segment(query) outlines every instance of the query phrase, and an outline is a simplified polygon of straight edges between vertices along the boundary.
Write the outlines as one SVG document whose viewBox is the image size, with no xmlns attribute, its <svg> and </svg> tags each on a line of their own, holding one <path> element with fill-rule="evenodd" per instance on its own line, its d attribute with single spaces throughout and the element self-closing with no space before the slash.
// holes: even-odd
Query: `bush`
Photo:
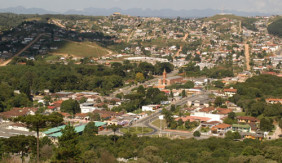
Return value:
<svg viewBox="0 0 282 163">
<path fill-rule="evenodd" d="M 195 131 L 193 134 L 194 137 L 200 137 L 201 135 L 202 134 L 198 131 Z"/>
</svg>

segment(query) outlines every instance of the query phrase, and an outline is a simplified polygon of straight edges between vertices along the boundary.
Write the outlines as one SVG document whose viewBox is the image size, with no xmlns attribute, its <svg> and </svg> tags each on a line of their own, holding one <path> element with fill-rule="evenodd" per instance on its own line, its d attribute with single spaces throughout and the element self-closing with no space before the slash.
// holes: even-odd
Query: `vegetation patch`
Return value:
<svg viewBox="0 0 282 163">
<path fill-rule="evenodd" d="M 52 51 L 55 55 L 56 53 L 63 54 L 71 55 L 79 57 L 100 57 L 109 54 L 109 51 L 106 49 L 100 46 L 95 43 L 89 42 L 82 42 L 64 41 L 60 41 L 62 42 L 55 43 L 53 46 L 59 47 L 57 48 L 59 49 Z"/>
<path fill-rule="evenodd" d="M 159 128 L 161 127 L 163 130 L 166 126 L 166 121 L 164 120 L 160 120 L 158 119 L 154 121 L 153 120 L 152 125 L 153 125 Z"/>
<path fill-rule="evenodd" d="M 119 130 L 124 133 L 137 134 L 144 134 L 149 133 L 153 131 L 151 128 L 145 127 L 131 127 L 127 128 L 123 128 Z"/>
<path fill-rule="evenodd" d="M 276 20 L 267 27 L 269 28 L 267 28 L 269 33 L 273 35 L 275 35 L 279 37 L 282 37 L 282 18 Z"/>
</svg>

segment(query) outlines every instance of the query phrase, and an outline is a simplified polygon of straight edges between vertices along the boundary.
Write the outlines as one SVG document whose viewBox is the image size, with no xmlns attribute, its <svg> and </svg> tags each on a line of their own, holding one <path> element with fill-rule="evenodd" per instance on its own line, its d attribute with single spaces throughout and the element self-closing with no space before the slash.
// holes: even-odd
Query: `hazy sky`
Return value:
<svg viewBox="0 0 282 163">
<path fill-rule="evenodd" d="M 269 12 L 273 13 L 282 14 L 282 0 L 0 0 L 0 8 L 14 7 L 21 6 L 28 8 L 42 8 L 53 11 L 61 12 L 66 11 L 72 9 L 79 10 L 85 8 L 91 7 L 98 8 L 109 8 L 118 7 L 123 9 L 134 8 L 139 8 L 162 9 L 173 9 L 177 10 L 184 9 L 205 9 L 209 8 L 214 9 L 220 9 L 231 10 L 257 12 Z"/>
</svg>

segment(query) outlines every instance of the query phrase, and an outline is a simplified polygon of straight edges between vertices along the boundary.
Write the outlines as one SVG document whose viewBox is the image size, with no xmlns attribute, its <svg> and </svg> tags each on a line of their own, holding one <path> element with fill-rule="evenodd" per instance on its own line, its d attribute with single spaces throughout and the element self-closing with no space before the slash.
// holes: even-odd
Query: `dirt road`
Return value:
<svg viewBox="0 0 282 163">
<path fill-rule="evenodd" d="M 35 43 L 36 43 L 41 36 L 46 35 L 44 34 L 39 34 L 38 36 L 25 47 L 22 49 L 12 57 L 6 61 L 4 63 L 0 64 L 0 66 L 5 66 L 11 62 L 13 58 L 17 57 L 29 48 Z"/>
<path fill-rule="evenodd" d="M 250 57 L 249 50 L 249 46 L 246 42 L 245 45 L 245 52 L 246 66 L 246 70 L 249 71 L 251 70 L 250 65 Z"/>
<path fill-rule="evenodd" d="M 131 33 L 129 35 L 127 39 L 127 43 L 129 43 L 130 40 L 135 31 L 134 28 Z"/>
<path fill-rule="evenodd" d="M 185 42 L 189 34 L 187 32 L 183 38 L 184 43 Z"/>
<path fill-rule="evenodd" d="M 181 45 L 180 47 L 174 56 L 174 57 L 178 57 L 180 53 L 182 50 L 183 46 Z M 188 36 L 188 33 L 186 33 L 184 37 L 182 39 L 183 43 L 184 41 L 185 43 Z"/>
</svg>

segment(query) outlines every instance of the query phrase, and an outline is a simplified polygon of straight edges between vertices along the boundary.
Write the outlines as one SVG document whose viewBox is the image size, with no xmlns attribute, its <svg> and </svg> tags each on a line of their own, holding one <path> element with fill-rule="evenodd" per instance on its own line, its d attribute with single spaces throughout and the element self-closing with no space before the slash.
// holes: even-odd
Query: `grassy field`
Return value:
<svg viewBox="0 0 282 163">
<path fill-rule="evenodd" d="M 153 130 L 151 128 L 143 127 L 143 132 L 142 131 L 142 127 L 137 127 L 137 129 L 136 131 L 136 127 L 131 127 L 129 128 L 124 128 L 120 129 L 121 132 L 126 133 L 128 132 L 132 134 L 142 134 L 143 133 L 143 134 L 152 132 Z"/>
<path fill-rule="evenodd" d="M 246 116 L 246 113 L 244 112 L 238 112 L 234 114 L 236 114 L 236 116 Z"/>
<path fill-rule="evenodd" d="M 159 128 L 160 128 L 161 125 L 163 130 L 166 126 L 166 124 L 165 120 L 160 120 L 158 119 L 154 121 L 153 120 L 152 125 L 153 125 Z"/>
<path fill-rule="evenodd" d="M 106 49 L 100 46 L 95 43 L 89 42 L 80 42 L 64 41 L 60 41 L 62 42 L 58 42 L 51 46 L 56 46 L 59 48 L 56 50 L 51 51 L 55 54 L 62 54 L 75 56 L 80 57 L 98 57 L 103 56 L 109 54 L 109 51 Z"/>
</svg>

